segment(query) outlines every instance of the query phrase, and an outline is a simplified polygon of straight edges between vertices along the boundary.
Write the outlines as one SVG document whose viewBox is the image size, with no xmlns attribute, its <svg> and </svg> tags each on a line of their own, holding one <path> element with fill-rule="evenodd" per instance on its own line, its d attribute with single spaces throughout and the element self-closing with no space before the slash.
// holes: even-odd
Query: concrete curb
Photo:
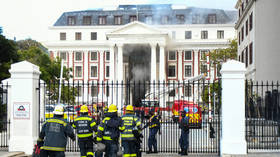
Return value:
<svg viewBox="0 0 280 157">
<path fill-rule="evenodd" d="M 23 156 L 26 154 L 23 152 L 1 152 L 0 155 L 0 157 L 12 157 Z"/>
</svg>

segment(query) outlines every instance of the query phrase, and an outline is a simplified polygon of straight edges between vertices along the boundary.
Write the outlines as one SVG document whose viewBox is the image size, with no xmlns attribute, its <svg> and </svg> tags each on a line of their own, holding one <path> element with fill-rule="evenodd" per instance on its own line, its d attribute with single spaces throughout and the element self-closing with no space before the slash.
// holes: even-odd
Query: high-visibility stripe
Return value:
<svg viewBox="0 0 280 157">
<path fill-rule="evenodd" d="M 103 131 L 104 131 L 104 128 L 100 126 L 99 125 L 98 130 Z"/>
<path fill-rule="evenodd" d="M 93 133 L 89 133 L 87 134 L 77 134 L 78 137 L 81 138 L 89 137 L 93 135 Z"/>
<path fill-rule="evenodd" d="M 67 123 L 61 120 L 55 119 L 50 119 L 46 122 L 57 123 L 61 124 L 65 126 L 67 125 Z"/>
<path fill-rule="evenodd" d="M 43 141 L 43 139 L 39 138 L 38 137 L 37 141 Z"/>
<path fill-rule="evenodd" d="M 54 151 L 65 151 L 65 148 L 63 147 L 51 147 L 47 146 L 43 146 L 39 149 L 49 150 Z"/>
<path fill-rule="evenodd" d="M 136 126 L 138 126 L 142 123 L 140 121 L 136 123 Z"/>
<path fill-rule="evenodd" d="M 92 152 L 87 152 L 87 156 L 90 155 L 94 156 L 94 153 Z"/>
<path fill-rule="evenodd" d="M 103 136 L 103 139 L 106 140 L 112 140 L 110 136 Z"/>
<path fill-rule="evenodd" d="M 153 128 L 157 126 L 157 124 L 154 124 L 149 127 L 149 128 Z"/>
<path fill-rule="evenodd" d="M 131 157 L 136 157 L 136 154 L 130 154 Z"/>
<path fill-rule="evenodd" d="M 133 120 L 133 117 L 122 117 L 123 120 Z"/>
<path fill-rule="evenodd" d="M 102 138 L 98 137 L 97 136 L 97 141 L 102 141 Z"/>
<path fill-rule="evenodd" d="M 123 154 L 123 157 L 130 157 L 130 154 Z"/>
<path fill-rule="evenodd" d="M 79 117 L 77 118 L 73 121 L 86 120 L 91 121 L 93 119 L 89 117 Z"/>
<path fill-rule="evenodd" d="M 135 136 L 132 134 L 121 134 L 121 137 L 124 138 L 130 138 Z"/>
<path fill-rule="evenodd" d="M 80 156 L 83 157 L 88 157 L 86 156 Z"/>
<path fill-rule="evenodd" d="M 96 125 L 96 122 L 94 122 L 90 124 L 90 127 L 92 127 Z"/>
<path fill-rule="evenodd" d="M 124 129 L 125 131 L 125 126 L 121 126 L 123 127 L 119 127 L 119 130 L 123 131 Z"/>
<path fill-rule="evenodd" d="M 76 128 L 76 125 L 72 124 L 72 127 L 75 128 Z"/>
<path fill-rule="evenodd" d="M 105 123 L 105 121 L 112 119 L 109 117 L 105 117 L 102 122 Z"/>
</svg>

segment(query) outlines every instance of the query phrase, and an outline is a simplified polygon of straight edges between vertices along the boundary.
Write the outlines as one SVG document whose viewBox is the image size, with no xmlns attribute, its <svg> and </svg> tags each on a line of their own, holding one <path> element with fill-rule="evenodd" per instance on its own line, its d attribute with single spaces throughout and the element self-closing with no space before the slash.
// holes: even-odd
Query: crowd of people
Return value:
<svg viewBox="0 0 280 157">
<path fill-rule="evenodd" d="M 93 118 L 88 115 L 88 109 L 86 105 L 81 106 L 80 110 L 81 114 L 75 119 L 72 125 L 63 119 L 63 107 L 59 105 L 56 106 L 54 112 L 54 117 L 48 120 L 43 124 L 37 143 L 41 150 L 40 152 L 40 156 L 45 157 L 64 157 L 68 137 L 75 141 L 76 137 L 73 130 L 76 129 L 77 138 L 81 157 L 104 157 L 115 157 L 119 156 L 128 157 L 141 157 L 141 144 L 143 136 L 142 134 L 142 130 L 149 127 L 148 148 L 148 153 L 158 153 L 156 135 L 161 133 L 160 126 L 160 116 L 153 110 L 149 110 L 149 120 L 147 124 L 143 126 L 140 119 L 135 115 L 133 105 L 126 105 L 125 115 L 121 116 L 118 116 L 118 109 L 116 105 L 112 104 L 107 108 L 105 108 L 104 115 L 99 123 Z M 181 148 L 180 155 L 188 155 L 188 146 L 189 120 L 184 110 L 181 114 L 182 118 L 179 124 L 181 131 L 181 136 L 179 141 Z"/>
</svg>

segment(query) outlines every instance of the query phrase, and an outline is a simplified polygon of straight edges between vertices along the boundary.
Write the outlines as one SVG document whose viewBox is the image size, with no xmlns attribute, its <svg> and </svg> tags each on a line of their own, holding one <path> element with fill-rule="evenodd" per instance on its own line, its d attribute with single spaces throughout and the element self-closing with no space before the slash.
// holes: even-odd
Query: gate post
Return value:
<svg viewBox="0 0 280 157">
<path fill-rule="evenodd" d="M 26 61 L 21 62 L 17 63 L 11 65 L 11 69 L 9 70 L 11 74 L 11 108 L 10 112 L 11 118 L 11 125 L 9 149 L 10 152 L 15 151 L 21 151 L 26 153 L 24 154 L 32 154 L 34 143 L 36 142 L 38 135 L 38 122 L 39 118 L 38 112 L 39 108 L 38 103 L 38 91 L 37 91 L 40 72 L 39 67 Z"/>
<path fill-rule="evenodd" d="M 222 79 L 222 105 L 221 109 L 222 115 L 222 123 L 221 146 L 220 155 L 226 155 L 247 154 L 247 144 L 245 138 L 245 73 L 246 69 L 245 68 L 245 64 L 234 60 L 230 60 L 223 64 L 221 69 Z"/>
</svg>

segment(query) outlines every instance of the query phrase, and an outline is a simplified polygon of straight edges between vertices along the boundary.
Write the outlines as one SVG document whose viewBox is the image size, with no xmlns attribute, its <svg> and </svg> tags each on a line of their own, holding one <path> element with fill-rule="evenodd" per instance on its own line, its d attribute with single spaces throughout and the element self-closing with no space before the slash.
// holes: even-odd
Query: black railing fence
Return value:
<svg viewBox="0 0 280 157">
<path fill-rule="evenodd" d="M 273 149 L 280 150 L 280 102 L 279 104 L 280 98 L 280 86 L 278 82 L 255 82 L 246 80 L 246 100 L 245 98 L 246 109 L 245 116 L 246 114 L 246 137 L 248 148 L 249 150 L 260 149 Z"/>
<path fill-rule="evenodd" d="M 8 149 L 8 143 L 10 135 L 10 122 L 7 116 L 7 112 L 8 96 L 8 84 L 0 84 L 0 149 Z"/>
<path fill-rule="evenodd" d="M 61 97 L 60 102 L 64 105 L 65 111 L 64 117 L 71 124 L 75 117 L 79 115 L 79 109 L 83 104 L 88 106 L 90 116 L 92 116 L 99 122 L 102 118 L 104 109 L 111 104 L 117 105 L 120 117 L 125 113 L 125 106 L 129 104 L 134 105 L 136 115 L 140 117 L 143 127 L 147 122 L 149 110 L 154 109 L 161 118 L 161 135 L 157 135 L 158 149 L 159 152 L 178 152 L 180 149 L 179 143 L 180 131 L 178 124 L 180 111 L 187 107 L 189 111 L 188 114 L 191 120 L 191 126 L 189 138 L 189 152 L 194 153 L 219 153 L 220 145 L 220 114 L 221 98 L 220 100 L 221 91 L 220 82 L 200 81 L 192 82 L 186 81 L 180 82 L 176 81 L 164 82 L 136 82 L 132 81 L 124 82 L 102 82 L 92 81 L 88 82 L 63 82 L 61 85 Z M 39 83 L 39 89 L 38 96 L 40 96 L 40 124 L 47 119 L 51 117 L 54 106 L 58 103 L 59 93 L 59 88 L 60 84 L 57 82 L 51 82 L 47 83 Z M 143 130 L 143 134 L 142 151 L 147 151 L 149 128 Z M 79 151 L 77 140 L 73 142 L 69 139 L 67 147 L 67 151 Z"/>
</svg>

